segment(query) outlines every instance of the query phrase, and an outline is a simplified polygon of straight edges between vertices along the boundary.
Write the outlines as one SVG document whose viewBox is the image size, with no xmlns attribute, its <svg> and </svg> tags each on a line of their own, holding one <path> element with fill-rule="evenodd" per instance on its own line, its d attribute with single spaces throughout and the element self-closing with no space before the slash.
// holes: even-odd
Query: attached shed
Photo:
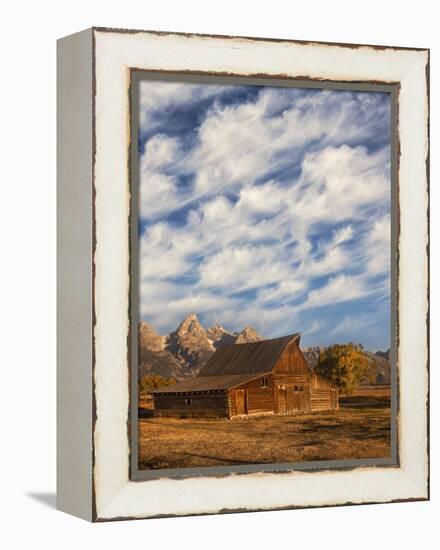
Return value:
<svg viewBox="0 0 440 550">
<path fill-rule="evenodd" d="M 154 416 L 191 417 L 224 417 L 229 418 L 247 415 L 270 414 L 289 414 L 338 409 L 338 391 L 335 386 L 311 370 L 299 347 L 300 333 L 278 338 L 255 342 L 219 347 L 196 377 L 154 391 Z"/>
</svg>

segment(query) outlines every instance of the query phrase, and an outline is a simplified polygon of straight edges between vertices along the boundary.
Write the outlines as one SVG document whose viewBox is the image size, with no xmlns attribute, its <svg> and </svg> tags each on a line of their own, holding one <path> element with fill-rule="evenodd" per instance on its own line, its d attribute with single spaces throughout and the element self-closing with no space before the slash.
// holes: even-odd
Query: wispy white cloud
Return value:
<svg viewBox="0 0 440 550">
<path fill-rule="evenodd" d="M 224 94 L 229 94 L 232 87 L 228 87 L 205 84 L 201 85 L 186 83 L 157 81 L 145 80 L 140 83 L 139 92 L 139 126 L 141 132 L 147 130 L 151 132 L 158 125 L 163 125 L 166 114 L 183 106 L 193 104 L 212 97 L 218 97 Z"/>
<path fill-rule="evenodd" d="M 305 323 L 309 333 L 319 335 L 326 325 L 325 319 L 303 320 L 317 309 L 369 298 L 380 300 L 389 298 L 390 224 L 389 218 L 390 172 L 388 129 L 389 104 L 373 94 L 347 94 L 264 88 L 255 96 L 230 103 L 223 101 L 228 87 L 184 86 L 146 82 L 141 94 L 141 123 L 151 131 L 171 109 L 212 98 L 210 106 L 191 128 L 190 145 L 186 134 L 166 135 L 163 128 L 149 137 L 144 145 L 140 166 L 140 216 L 148 223 L 140 236 L 141 314 L 163 330 L 168 330 L 190 311 L 202 313 L 205 320 L 230 323 L 234 329 L 251 323 L 268 336 L 292 329 L 294 323 Z M 372 139 L 378 141 L 374 148 L 366 146 Z"/>
<path fill-rule="evenodd" d="M 351 276 L 342 273 L 330 278 L 324 286 L 310 291 L 307 296 L 306 300 L 300 306 L 301 310 L 327 306 L 362 298 L 370 293 L 370 289 L 366 284 L 364 277 L 360 276 Z"/>
<path fill-rule="evenodd" d="M 237 292 L 255 288 L 281 281 L 289 277 L 291 271 L 280 256 L 275 246 L 262 245 L 260 246 L 231 246 L 220 250 L 202 261 L 199 269 L 201 286 L 228 289 Z"/>
</svg>

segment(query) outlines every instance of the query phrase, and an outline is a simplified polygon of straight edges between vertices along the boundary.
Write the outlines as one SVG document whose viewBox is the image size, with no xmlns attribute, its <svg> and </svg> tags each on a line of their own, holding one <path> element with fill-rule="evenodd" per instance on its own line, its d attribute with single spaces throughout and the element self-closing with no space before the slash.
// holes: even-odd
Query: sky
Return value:
<svg viewBox="0 0 440 550">
<path fill-rule="evenodd" d="M 273 87 L 183 83 L 145 80 L 139 83 L 139 180 L 140 318 L 152 323 L 157 332 L 165 335 L 175 329 L 187 314 L 195 312 L 205 328 L 217 323 L 234 332 L 250 325 L 266 338 L 302 332 L 302 345 L 328 345 L 334 343 L 357 342 L 374 351 L 390 348 L 390 100 L 389 93 Z"/>
</svg>

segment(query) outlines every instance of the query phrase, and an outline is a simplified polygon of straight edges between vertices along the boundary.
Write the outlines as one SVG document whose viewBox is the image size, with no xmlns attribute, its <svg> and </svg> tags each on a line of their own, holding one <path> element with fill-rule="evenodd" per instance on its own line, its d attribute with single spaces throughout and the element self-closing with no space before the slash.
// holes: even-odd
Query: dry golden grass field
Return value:
<svg viewBox="0 0 440 550">
<path fill-rule="evenodd" d="M 333 412 L 315 413 L 304 415 L 250 417 L 240 420 L 152 418 L 139 418 L 139 469 L 200 467 L 249 464 L 278 463 L 300 461 L 390 457 L 390 408 L 389 389 L 369 389 L 358 391 L 353 397 L 340 396 L 340 410 Z"/>
</svg>

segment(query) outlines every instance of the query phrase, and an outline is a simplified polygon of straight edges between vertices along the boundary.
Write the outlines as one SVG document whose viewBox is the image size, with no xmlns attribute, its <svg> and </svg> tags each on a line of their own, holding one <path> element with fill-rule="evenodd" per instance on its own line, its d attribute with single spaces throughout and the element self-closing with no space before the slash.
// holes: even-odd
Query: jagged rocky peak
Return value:
<svg viewBox="0 0 440 550">
<path fill-rule="evenodd" d="M 255 329 L 249 326 L 239 333 L 236 333 L 235 338 L 235 342 L 236 344 L 252 342 L 259 341 L 263 339 L 256 331 Z"/>
<path fill-rule="evenodd" d="M 207 337 L 213 341 L 216 341 L 222 338 L 226 331 L 225 330 L 221 325 L 217 323 L 213 326 L 207 329 L 206 331 Z"/>
<path fill-rule="evenodd" d="M 154 351 L 164 350 L 164 337 L 160 335 L 156 332 L 151 324 L 145 321 L 141 321 L 139 324 L 139 343 L 141 348 L 147 348 Z"/>
<path fill-rule="evenodd" d="M 180 324 L 176 331 L 177 335 L 182 336 L 186 335 L 190 335 L 199 336 L 207 338 L 205 329 L 202 326 L 196 314 L 191 312 Z"/>
<path fill-rule="evenodd" d="M 172 332 L 167 339 L 167 349 L 171 352 L 180 356 L 193 368 L 200 367 L 209 357 L 213 353 L 214 349 L 203 327 L 200 323 L 196 314 L 191 313 L 182 321 L 176 331 Z"/>
<path fill-rule="evenodd" d="M 235 343 L 235 335 L 227 331 L 224 327 L 219 324 L 217 324 L 207 329 L 206 333 L 209 339 L 212 343 L 213 347 L 216 349 L 222 346 L 226 345 L 230 345 Z"/>
</svg>

